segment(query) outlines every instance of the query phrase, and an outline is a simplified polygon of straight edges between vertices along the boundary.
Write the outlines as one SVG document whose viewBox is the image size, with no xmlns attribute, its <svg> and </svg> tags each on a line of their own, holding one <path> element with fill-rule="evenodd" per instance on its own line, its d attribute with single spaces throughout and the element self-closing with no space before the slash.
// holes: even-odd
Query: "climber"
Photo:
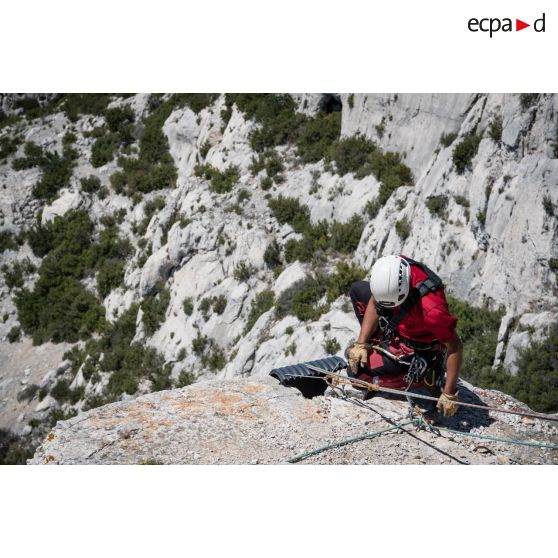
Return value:
<svg viewBox="0 0 558 558">
<path fill-rule="evenodd" d="M 359 281 L 352 284 L 349 293 L 355 313 L 361 325 L 360 333 L 357 340 L 346 349 L 346 356 L 349 362 L 350 374 L 366 381 L 398 389 L 409 389 L 417 392 L 426 390 L 439 399 L 436 406 L 447 417 L 454 415 L 459 406 L 453 402 L 458 400 L 457 384 L 463 357 L 463 345 L 455 329 L 457 320 L 449 311 L 441 279 L 423 264 L 404 256 L 389 255 L 379 258 L 372 267 L 370 281 Z"/>
</svg>

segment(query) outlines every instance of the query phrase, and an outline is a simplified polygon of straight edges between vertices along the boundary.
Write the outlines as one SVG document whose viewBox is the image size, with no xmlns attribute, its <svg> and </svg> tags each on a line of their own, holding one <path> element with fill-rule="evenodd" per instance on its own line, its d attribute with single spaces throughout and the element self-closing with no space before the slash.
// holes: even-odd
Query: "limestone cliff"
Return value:
<svg viewBox="0 0 558 558">
<path fill-rule="evenodd" d="M 311 222 L 347 223 L 356 213 L 365 225 L 352 253 L 332 250 L 320 270 L 332 274 L 340 261 L 356 261 L 367 271 L 380 253 L 406 253 L 440 272 L 452 294 L 475 305 L 504 310 L 493 361 L 513 370 L 518 349 L 545 335 L 558 316 L 556 297 L 558 162 L 556 155 L 557 95 L 455 94 L 294 95 L 297 118 L 340 113 L 340 137 L 368 137 L 383 153 L 392 152 L 412 171 L 412 181 L 394 189 L 382 204 L 377 204 L 382 182 L 374 173 L 340 173 L 327 157 L 305 163 L 294 141 L 276 141 L 272 154 L 255 150 L 253 136 L 263 125 L 223 95 L 176 102 L 167 112 L 160 112 L 173 97 L 142 94 L 64 103 L 55 95 L 28 97 L 1 96 L 0 231 L 6 241 L 1 263 L 9 267 L 27 259 L 31 264 L 20 279 L 0 274 L 0 328 L 2 360 L 0 367 L 0 426 L 28 434 L 45 417 L 61 418 L 115 398 L 121 399 L 189 381 L 217 376 L 218 381 L 265 376 L 275 366 L 319 358 L 326 352 L 340 353 L 359 328 L 343 295 L 336 292 L 315 302 L 324 310 L 317 319 L 301 319 L 289 312 L 280 316 L 273 304 L 290 288 L 316 271 L 315 266 L 296 257 L 286 262 L 285 250 L 304 235 L 270 211 L 270 200 L 281 196 L 298 200 L 307 209 Z M 32 345 L 28 335 L 10 344 L 20 322 L 15 303 L 18 288 L 33 289 L 44 258 L 33 251 L 22 233 L 40 225 L 44 228 L 75 211 L 86 213 L 93 225 L 92 242 L 109 228 L 132 247 L 122 262 L 107 259 L 103 270 L 92 268 L 79 277 L 80 285 L 97 299 L 110 325 L 132 312 L 133 338 L 126 341 L 157 352 L 158 381 L 153 378 L 154 359 L 145 358 L 135 377 L 116 387 L 106 352 L 122 334 L 121 329 L 76 363 L 61 359 L 66 348 L 83 348 L 87 335 L 79 342 Z M 160 130 L 156 157 L 173 164 L 177 172 L 155 188 L 142 181 L 155 163 L 148 158 L 146 133 Z M 60 176 L 61 183 L 48 183 L 54 194 L 39 198 L 36 186 L 51 161 L 63 159 L 71 144 L 71 172 Z M 458 169 L 453 155 L 457 146 L 467 141 L 475 145 L 470 158 Z M 122 265 L 122 278 L 99 291 L 100 272 L 112 279 L 110 264 Z M 274 267 L 266 262 L 266 250 L 275 240 L 282 264 Z M 44 157 L 33 163 L 28 144 L 39 145 Z M 145 166 L 122 178 L 126 165 L 133 167 L 138 156 Z M 213 183 L 212 176 L 231 183 Z M 88 339 L 98 339 L 100 329 Z M 124 366 L 116 358 L 111 365 Z"/>
</svg>

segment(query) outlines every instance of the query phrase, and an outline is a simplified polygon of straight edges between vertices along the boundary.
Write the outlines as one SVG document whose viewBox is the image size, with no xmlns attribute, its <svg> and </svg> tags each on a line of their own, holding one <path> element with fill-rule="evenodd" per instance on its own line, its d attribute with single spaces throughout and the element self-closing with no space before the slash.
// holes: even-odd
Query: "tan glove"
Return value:
<svg viewBox="0 0 558 558">
<path fill-rule="evenodd" d="M 458 401 L 458 392 L 452 395 L 447 394 L 442 392 L 438 400 L 437 404 L 437 408 L 443 411 L 443 417 L 450 417 L 455 414 L 459 407 L 454 401 Z"/>
<path fill-rule="evenodd" d="M 359 364 L 363 366 L 366 366 L 368 362 L 368 356 L 369 352 L 366 344 L 362 343 L 356 343 L 356 342 L 347 348 L 346 354 L 351 370 L 355 374 L 357 373 Z"/>
</svg>

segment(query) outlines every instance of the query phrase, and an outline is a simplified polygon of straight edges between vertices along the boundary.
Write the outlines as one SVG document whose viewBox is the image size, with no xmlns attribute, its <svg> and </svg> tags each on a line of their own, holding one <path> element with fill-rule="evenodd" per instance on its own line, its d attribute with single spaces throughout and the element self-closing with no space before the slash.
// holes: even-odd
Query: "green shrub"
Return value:
<svg viewBox="0 0 558 558">
<path fill-rule="evenodd" d="M 318 304 L 320 300 L 325 296 L 327 289 L 327 283 L 326 279 L 323 275 L 319 274 L 315 276 L 309 276 L 299 281 L 281 293 L 276 305 L 276 313 L 278 318 L 283 318 L 288 314 L 292 314 L 302 321 L 310 320 L 315 321 L 327 310 L 327 304 Z"/>
<path fill-rule="evenodd" d="M 22 141 L 18 138 L 12 138 L 9 136 L 5 136 L 0 139 L 0 163 L 6 160 L 10 156 L 14 154 L 17 150 Z"/>
<path fill-rule="evenodd" d="M 544 195 L 542 200 L 543 208 L 548 217 L 553 217 L 555 213 L 555 208 L 551 198 L 549 195 Z"/>
<path fill-rule="evenodd" d="M 157 294 L 145 297 L 141 304 L 141 308 L 143 312 L 142 319 L 144 330 L 147 336 L 153 335 L 157 330 L 162 322 L 164 321 L 167 309 L 170 302 L 170 291 L 164 287 Z"/>
<path fill-rule="evenodd" d="M 239 262 L 236 266 L 233 273 L 234 278 L 238 281 L 244 282 L 249 280 L 251 276 L 255 273 L 255 269 L 252 265 L 245 262 Z"/>
<path fill-rule="evenodd" d="M 46 153 L 43 161 L 41 165 L 42 173 L 41 177 L 38 183 L 34 186 L 33 193 L 35 197 L 43 198 L 48 201 L 52 201 L 56 196 L 59 190 L 68 186 L 71 178 L 77 157 L 77 153 L 72 148 L 64 148 L 63 156 L 61 157 L 56 153 Z"/>
<path fill-rule="evenodd" d="M 335 355 L 341 348 L 341 347 L 338 341 L 335 337 L 326 337 L 323 344 L 322 345 L 326 353 L 331 355 Z"/>
<path fill-rule="evenodd" d="M 61 108 L 64 110 L 68 118 L 72 121 L 76 121 L 80 115 L 89 114 L 97 116 L 102 115 L 111 100 L 111 95 L 107 94 L 98 94 L 87 93 L 83 94 L 65 94 L 59 103 Z"/>
<path fill-rule="evenodd" d="M 452 154 L 452 158 L 457 174 L 462 175 L 467 170 L 471 170 L 471 164 L 474 157 L 476 156 L 481 139 L 481 136 L 471 133 L 463 137 L 462 141 L 455 146 Z"/>
<path fill-rule="evenodd" d="M 209 339 L 205 336 L 201 335 L 198 331 L 197 337 L 192 340 L 192 348 L 193 352 L 197 355 L 202 355 L 205 351 L 209 344 Z"/>
<path fill-rule="evenodd" d="M 220 348 L 212 346 L 211 352 L 207 355 L 203 355 L 201 361 L 203 366 L 208 368 L 212 371 L 215 372 L 224 368 L 226 364 L 226 359 L 224 353 Z"/>
<path fill-rule="evenodd" d="M 269 149 L 261 153 L 257 158 L 253 156 L 250 170 L 254 176 L 265 169 L 267 176 L 270 179 L 274 180 L 279 183 L 283 180 L 279 176 L 284 169 L 284 164 L 279 154 L 273 149 Z"/>
<path fill-rule="evenodd" d="M 199 152 L 201 160 L 205 160 L 206 157 L 211 147 L 211 144 L 209 140 L 206 140 L 202 146 L 200 147 Z"/>
<path fill-rule="evenodd" d="M 450 133 L 443 133 L 440 138 L 440 142 L 443 146 L 447 148 L 448 147 L 454 142 L 457 137 L 457 133 L 452 132 Z"/>
<path fill-rule="evenodd" d="M 327 277 L 326 281 L 327 289 L 327 298 L 328 302 L 332 302 L 342 295 L 348 296 L 350 286 L 356 281 L 363 280 L 367 274 L 365 269 L 355 264 L 346 262 L 341 262 L 337 264 L 335 272 Z"/>
<path fill-rule="evenodd" d="M 498 332 L 503 312 L 495 312 L 471 306 L 467 303 L 448 296 L 448 303 L 451 312 L 459 318 L 457 330 L 464 344 L 463 378 L 479 387 L 487 389 L 498 389 L 524 402 L 538 412 L 558 412 L 558 365 L 555 356 L 558 351 L 558 325 L 552 325 L 548 337 L 539 342 L 532 342 L 530 346 L 520 351 L 516 364 L 518 368 L 517 374 L 513 375 L 501 367 L 492 369 L 498 338 Z"/>
<path fill-rule="evenodd" d="M 32 458 L 34 454 L 35 448 L 38 444 L 30 441 L 29 437 L 19 436 L 6 429 L 0 428 L 0 465 L 25 465 L 28 459 Z"/>
<path fill-rule="evenodd" d="M 370 219 L 374 219 L 378 214 L 381 207 L 380 201 L 376 198 L 372 200 L 369 200 L 366 204 L 364 208 L 365 213 L 367 214 Z"/>
<path fill-rule="evenodd" d="M 44 152 L 43 149 L 35 144 L 28 142 L 24 148 L 25 157 L 14 160 L 12 165 L 15 170 L 21 170 L 38 166 L 42 172 L 41 177 L 34 187 L 33 194 L 37 197 L 52 201 L 59 190 L 69 185 L 70 180 L 77 157 L 77 152 L 67 144 L 64 148 L 62 157 L 56 152 Z"/>
<path fill-rule="evenodd" d="M 46 227 L 37 226 L 28 233 L 28 240 L 35 254 L 40 257 L 45 256 L 38 271 L 39 277 L 32 291 L 22 289 L 15 298 L 20 323 L 24 331 L 33 336 L 34 344 L 39 344 L 47 340 L 74 342 L 89 335 L 104 324 L 104 310 L 93 295 L 82 286 L 81 280 L 86 274 L 91 273 L 99 262 L 103 252 L 102 243 L 92 243 L 93 225 L 85 211 L 70 211 L 62 217 L 58 217 Z"/>
<path fill-rule="evenodd" d="M 125 191 L 127 183 L 127 176 L 125 172 L 121 171 L 117 171 L 110 176 L 110 182 L 116 194 L 123 194 Z"/>
<path fill-rule="evenodd" d="M 59 379 L 50 391 L 50 395 L 59 402 L 62 403 L 69 401 L 71 395 L 71 391 L 69 383 L 67 379 Z"/>
<path fill-rule="evenodd" d="M 497 143 L 501 142 L 503 127 L 501 114 L 494 117 L 489 126 L 488 132 L 491 139 Z"/>
<path fill-rule="evenodd" d="M 24 157 L 13 160 L 12 166 L 14 170 L 22 170 L 40 166 L 44 163 L 44 153 L 42 148 L 33 142 L 26 142 L 24 146 Z"/>
<path fill-rule="evenodd" d="M 472 306 L 451 296 L 447 296 L 450 312 L 458 318 L 457 331 L 464 344 L 463 378 L 480 387 L 488 387 L 477 383 L 484 367 L 491 367 L 494 359 L 497 342 L 497 336 L 503 313 L 491 311 L 487 309 Z"/>
<path fill-rule="evenodd" d="M 508 377 L 504 390 L 525 403 L 531 408 L 538 412 L 553 413 L 558 412 L 558 362 L 556 358 L 558 351 L 558 324 L 552 324 L 548 337 L 540 341 L 532 342 L 530 346 L 519 351 L 519 356 L 515 363 L 518 368 L 518 375 Z"/>
<path fill-rule="evenodd" d="M 104 113 L 105 119 L 109 130 L 118 136 L 118 143 L 126 145 L 133 141 L 133 126 L 135 119 L 135 114 L 132 108 L 128 106 L 108 109 Z"/>
<path fill-rule="evenodd" d="M 304 162 L 316 162 L 326 157 L 330 144 L 339 137 L 341 113 L 326 114 L 321 111 L 312 117 L 296 112 L 296 103 L 290 95 L 284 94 L 226 94 L 226 108 L 223 113 L 225 121 L 230 117 L 231 105 L 235 102 L 239 110 L 244 113 L 246 117 L 258 123 L 259 127 L 252 131 L 249 138 L 251 146 L 255 151 L 261 153 L 271 148 L 289 143 L 295 145 L 298 153 Z"/>
<path fill-rule="evenodd" d="M 331 224 L 330 230 L 329 247 L 335 251 L 343 253 L 351 253 L 355 251 L 360 241 L 364 227 L 364 223 L 361 217 L 356 213 L 347 223 L 343 223 L 335 221 Z"/>
<path fill-rule="evenodd" d="M 448 204 L 448 196 L 444 195 L 429 196 L 426 201 L 426 205 L 432 215 L 436 216 L 440 218 L 445 218 Z"/>
<path fill-rule="evenodd" d="M 170 367 L 164 365 L 164 358 L 153 348 L 146 348 L 138 343 L 133 343 L 128 350 L 124 350 L 123 354 L 113 353 L 110 360 L 110 366 L 103 358 L 102 366 L 108 368 L 113 364 L 118 366 L 110 376 L 108 384 L 108 393 L 115 397 L 119 396 L 123 393 L 133 394 L 137 391 L 140 379 L 148 378 L 154 391 L 171 388 L 172 384 L 170 377 Z M 119 361 L 123 356 L 126 361 Z"/>
<path fill-rule="evenodd" d="M 306 119 L 302 114 L 296 113 L 296 103 L 290 95 L 286 94 L 226 94 L 226 104 L 230 106 L 235 103 L 240 111 L 245 114 L 247 118 L 256 121 L 260 126 L 251 132 L 249 137 L 251 147 L 257 152 L 262 152 L 269 148 L 294 142 L 300 126 Z"/>
<path fill-rule="evenodd" d="M 86 193 L 93 194 L 99 191 L 101 184 L 100 179 L 97 177 L 92 175 L 85 178 L 80 179 L 81 190 Z"/>
<path fill-rule="evenodd" d="M 465 196 L 459 195 L 454 195 L 454 199 L 457 204 L 465 207 L 469 207 L 470 205 L 469 201 Z"/>
<path fill-rule="evenodd" d="M 162 130 L 164 123 L 174 110 L 188 105 L 194 112 L 198 112 L 213 102 L 216 98 L 216 94 L 174 94 L 164 101 L 159 97 L 152 97 L 155 101 L 150 103 L 152 110 L 144 121 L 143 131 L 139 139 L 139 146 L 140 150 L 138 158 L 129 158 L 121 157 L 118 161 L 122 168 L 122 172 L 111 178 L 111 182 L 116 190 L 130 196 L 139 193 L 146 193 L 156 190 L 175 186 L 177 177 L 177 171 L 169 151 L 168 141 Z"/>
<path fill-rule="evenodd" d="M 554 272 L 558 272 L 558 259 L 556 258 L 550 258 L 548 261 L 548 265 L 550 270 Z"/>
<path fill-rule="evenodd" d="M 6 285 L 10 290 L 14 288 L 19 288 L 23 287 L 26 277 L 30 274 L 36 271 L 36 268 L 27 257 L 23 260 L 19 260 L 15 262 L 10 266 L 6 265 L 2 266 L 2 272 L 3 272 Z"/>
<path fill-rule="evenodd" d="M 301 204 L 297 199 L 285 197 L 281 196 L 268 200 L 268 204 L 274 216 L 280 224 L 289 223 L 296 232 L 302 232 L 307 228 L 310 223 L 310 212 L 307 206 Z"/>
<path fill-rule="evenodd" d="M 114 289 L 123 285 L 124 275 L 124 263 L 117 259 L 106 259 L 99 269 L 97 276 L 97 288 L 101 297 L 104 298 Z"/>
<path fill-rule="evenodd" d="M 240 190 L 237 196 L 237 202 L 238 204 L 242 204 L 247 201 L 251 198 L 251 194 L 247 190 L 243 189 L 241 190 Z"/>
<path fill-rule="evenodd" d="M 195 376 L 194 375 L 190 373 L 185 371 L 181 371 L 179 375 L 176 387 L 179 388 L 185 387 L 192 384 L 195 380 Z"/>
<path fill-rule="evenodd" d="M 77 137 L 76 134 L 71 131 L 69 131 L 63 136 L 62 141 L 63 148 L 64 147 L 70 147 L 77 141 Z"/>
<path fill-rule="evenodd" d="M 349 108 L 352 109 L 354 108 L 354 94 L 349 94 L 347 98 Z"/>
<path fill-rule="evenodd" d="M 273 181 L 270 177 L 266 176 L 265 176 L 260 180 L 260 185 L 261 189 L 265 191 L 270 189 L 273 185 Z"/>
<path fill-rule="evenodd" d="M 521 94 L 520 95 L 520 102 L 521 106 L 524 111 L 531 107 L 532 106 L 538 101 L 539 95 L 540 94 L 534 93 L 523 93 Z"/>
<path fill-rule="evenodd" d="M 348 173 L 352 173 L 361 178 L 367 174 L 361 175 L 362 171 L 367 164 L 369 155 L 375 152 L 378 149 L 375 143 L 361 135 L 356 135 L 337 140 L 331 147 L 329 153 L 330 158 L 336 163 L 337 172 L 342 176 Z"/>
<path fill-rule="evenodd" d="M 294 342 L 292 342 L 285 350 L 284 352 L 285 356 L 292 355 L 293 357 L 296 353 L 297 349 L 297 344 Z"/>
<path fill-rule="evenodd" d="M 46 152 L 39 146 L 33 143 L 27 142 L 24 148 L 25 157 L 14 160 L 12 165 L 15 170 L 21 170 L 39 166 L 42 172 L 40 178 L 33 188 L 33 195 L 51 202 L 59 190 L 69 185 L 77 157 L 77 153 L 74 149 L 67 145 L 63 148 L 63 155 L 61 156 L 56 152 Z"/>
<path fill-rule="evenodd" d="M 332 145 L 330 151 L 330 159 L 336 162 L 337 171 L 342 175 L 352 171 L 357 179 L 373 174 L 380 183 L 380 189 L 377 201 L 383 206 L 396 188 L 406 184 L 413 185 L 413 178 L 410 169 L 402 163 L 400 154 L 392 152 L 383 152 L 370 140 L 362 136 L 358 135 L 340 139 Z"/>
<path fill-rule="evenodd" d="M 341 112 L 335 112 L 330 114 L 325 114 L 319 113 L 314 118 L 306 120 L 303 126 L 301 126 L 299 134 L 295 141 L 298 153 L 304 163 L 314 163 L 326 158 L 331 147 L 339 138 L 341 130 Z"/>
<path fill-rule="evenodd" d="M 10 343 L 18 342 L 20 340 L 21 336 L 21 328 L 18 326 L 13 326 L 8 333 L 7 338 Z"/>
<path fill-rule="evenodd" d="M 223 314 L 224 310 L 226 309 L 227 303 L 226 297 L 223 295 L 219 295 L 219 296 L 214 298 L 213 301 L 213 309 L 215 313 L 219 315 Z"/>
<path fill-rule="evenodd" d="M 63 357 L 68 358 L 73 362 L 71 368 L 74 374 L 85 361 L 84 377 L 91 378 L 96 374 L 102 372 L 110 374 L 108 384 L 100 396 L 96 396 L 87 400 L 85 410 L 114 401 L 124 393 L 133 394 L 137 391 L 140 380 L 145 379 L 149 380 L 153 390 L 169 389 L 172 384 L 170 376 L 171 369 L 169 365 L 165 365 L 163 357 L 153 348 L 147 348 L 141 344 L 132 342 L 136 332 L 136 318 L 138 310 L 138 305 L 134 304 L 126 311 L 113 324 L 109 324 L 103 331 L 99 339 L 90 339 L 83 350 L 74 350 Z M 73 397 L 77 397 L 81 394 L 77 393 Z"/>
<path fill-rule="evenodd" d="M 17 402 L 28 401 L 26 402 L 32 401 L 37 394 L 39 390 L 39 386 L 36 384 L 29 384 L 24 387 L 17 395 Z"/>
<path fill-rule="evenodd" d="M 39 344 L 47 340 L 73 342 L 86 337 L 104 325 L 104 310 L 94 295 L 83 287 L 81 280 L 96 270 L 110 266 L 117 267 L 131 252 L 129 241 L 118 238 L 116 227 L 110 227 L 102 231 L 97 242 L 93 242 L 93 224 L 85 211 L 72 210 L 43 227 L 39 225 L 28 232 L 28 240 L 35 255 L 44 258 L 38 271 L 39 277 L 32 291 L 22 289 L 15 297 L 20 322 L 25 332 L 33 336 L 34 343 Z M 103 283 L 99 289 L 103 292 Z"/>
<path fill-rule="evenodd" d="M 188 297 L 184 299 L 183 304 L 183 310 L 186 315 L 189 316 L 193 313 L 194 307 L 192 299 Z"/>
<path fill-rule="evenodd" d="M 199 308 L 205 320 L 207 320 L 209 316 L 209 312 L 211 309 L 212 303 L 212 299 L 209 297 L 205 297 L 200 301 Z"/>
<path fill-rule="evenodd" d="M 9 231 L 0 231 L 0 254 L 7 250 L 17 250 L 18 246 L 13 234 Z"/>
<path fill-rule="evenodd" d="M 264 262 L 270 269 L 274 269 L 282 264 L 281 253 L 281 249 L 275 238 L 267 246 L 263 256 Z"/>
<path fill-rule="evenodd" d="M 101 328 L 104 323 L 104 310 L 99 304 L 96 298 L 84 288 L 80 281 L 72 277 L 66 277 L 53 280 L 50 275 L 39 270 L 40 276 L 33 291 L 22 290 L 15 297 L 19 320 L 25 332 L 32 335 L 34 344 L 41 344 L 48 340 L 56 343 L 64 341 L 73 342 L 86 338 Z"/>
<path fill-rule="evenodd" d="M 252 302 L 244 332 L 245 335 L 250 332 L 256 322 L 261 315 L 269 310 L 273 307 L 275 300 L 274 294 L 272 290 L 264 290 L 257 294 Z"/>
<path fill-rule="evenodd" d="M 328 251 L 347 253 L 353 252 L 357 247 L 364 228 L 364 223 L 361 217 L 355 214 L 346 224 L 334 221 L 330 224 L 324 220 L 313 225 L 310 220 L 310 213 L 308 207 L 301 204 L 296 198 L 280 197 L 268 200 L 268 204 L 275 217 L 281 224 L 288 223 L 295 231 L 303 234 L 303 238 L 299 240 L 290 239 L 285 246 L 285 259 L 287 263 L 297 260 L 307 262 L 318 258 Z"/>
<path fill-rule="evenodd" d="M 395 227 L 396 232 L 402 241 L 404 241 L 410 236 L 411 230 L 411 224 L 406 217 L 402 219 L 397 221 Z"/>
<path fill-rule="evenodd" d="M 24 97 L 16 100 L 13 105 L 15 109 L 23 109 L 23 113 L 39 108 L 40 104 L 37 98 L 33 97 Z"/>
<path fill-rule="evenodd" d="M 103 166 L 114 159 L 114 154 L 118 147 L 118 137 L 115 133 L 108 132 L 103 136 L 98 138 L 92 146 L 91 155 L 91 165 L 96 168 Z"/>
<path fill-rule="evenodd" d="M 197 165 L 194 170 L 196 176 L 209 180 L 211 184 L 211 190 L 217 193 L 225 193 L 230 192 L 240 179 L 240 171 L 238 167 L 230 164 L 223 172 L 210 165 L 206 164 L 204 165 Z"/>
</svg>

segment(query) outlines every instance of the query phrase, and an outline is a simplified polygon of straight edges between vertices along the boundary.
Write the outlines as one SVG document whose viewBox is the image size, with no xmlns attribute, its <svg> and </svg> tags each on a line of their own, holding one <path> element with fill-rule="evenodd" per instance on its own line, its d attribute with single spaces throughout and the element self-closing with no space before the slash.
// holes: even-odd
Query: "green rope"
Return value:
<svg viewBox="0 0 558 558">
<path fill-rule="evenodd" d="M 334 448 L 343 446 L 360 441 L 377 437 L 385 433 L 397 430 L 401 430 L 403 426 L 411 423 L 416 424 L 419 428 L 433 431 L 437 431 L 441 430 L 459 435 L 473 437 L 498 442 L 543 448 L 544 449 L 558 449 L 558 445 L 507 438 L 501 438 L 479 434 L 461 431 L 441 426 L 432 426 L 420 416 L 413 419 L 409 419 L 390 427 L 378 431 L 347 439 L 335 443 L 320 447 L 308 452 L 303 453 L 292 458 L 288 459 L 288 463 L 297 463 L 313 456 Z"/>
<path fill-rule="evenodd" d="M 412 420 L 406 420 L 401 423 L 379 431 L 362 435 L 357 437 L 351 438 L 325 446 L 303 453 L 292 458 L 288 459 L 288 463 L 296 463 L 315 455 L 334 448 L 339 447 L 367 439 L 374 438 L 388 432 L 401 429 L 402 426 L 413 422 Z"/>
<path fill-rule="evenodd" d="M 460 435 L 484 439 L 492 441 L 515 444 L 516 445 L 520 445 L 538 447 L 548 449 L 558 449 L 558 445 L 536 442 L 532 442 L 524 440 L 519 440 L 508 438 L 501 438 L 485 435 L 468 432 L 459 431 L 445 427 L 438 426 L 434 426 L 433 430 L 440 430 Z M 420 427 L 424 427 L 422 416 L 419 420 L 415 419 L 415 423 Z"/>
</svg>

